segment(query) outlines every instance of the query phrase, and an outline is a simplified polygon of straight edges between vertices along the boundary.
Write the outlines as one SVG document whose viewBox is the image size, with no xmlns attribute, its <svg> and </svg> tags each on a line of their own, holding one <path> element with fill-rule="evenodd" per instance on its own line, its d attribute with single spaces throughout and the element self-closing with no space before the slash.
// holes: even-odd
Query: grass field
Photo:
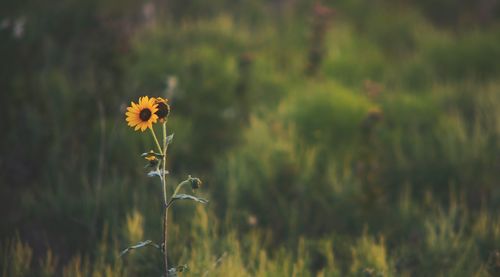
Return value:
<svg viewBox="0 0 500 277">
<path fill-rule="evenodd" d="M 150 137 L 134 131 L 125 122 L 125 108 L 140 95 L 169 97 L 171 108 L 168 131 L 176 134 L 168 152 L 169 192 L 190 173 L 204 181 L 197 195 L 211 201 L 206 205 L 178 202 L 169 217 L 169 260 L 172 266 L 187 265 L 189 270 L 178 275 L 184 276 L 500 276 L 500 61 L 500 1 L 492 1 L 348 1 L 212 1 L 82 1 L 70 0 L 58 2 L 30 1 L 0 5 L 0 88 L 2 101 L 0 131 L 0 273 L 4 276 L 162 276 L 162 255 L 154 248 L 137 249 L 120 258 L 120 251 L 143 240 L 162 241 L 162 191 L 156 180 L 148 177 L 140 154 L 156 147 Z"/>
</svg>

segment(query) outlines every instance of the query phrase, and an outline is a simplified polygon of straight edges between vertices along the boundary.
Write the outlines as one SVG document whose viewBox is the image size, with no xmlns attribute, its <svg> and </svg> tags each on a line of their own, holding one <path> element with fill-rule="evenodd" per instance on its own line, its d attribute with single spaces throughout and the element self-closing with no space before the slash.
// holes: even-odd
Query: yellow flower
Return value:
<svg viewBox="0 0 500 277">
<path fill-rule="evenodd" d="M 159 164 L 160 160 L 159 158 L 160 158 L 164 157 L 160 154 L 156 153 L 151 150 L 150 152 L 144 153 L 141 155 L 147 162 L 146 168 L 149 167 L 155 167 Z"/>
<path fill-rule="evenodd" d="M 147 167 L 154 167 L 158 165 L 159 161 L 155 155 L 149 155 L 151 156 L 146 156 L 145 158 L 148 162 Z"/>
<path fill-rule="evenodd" d="M 148 161 L 152 162 L 153 161 L 157 161 L 158 159 L 154 156 L 147 156 L 144 158 Z"/>
<path fill-rule="evenodd" d="M 131 106 L 127 108 L 126 116 L 126 120 L 130 127 L 135 127 L 136 132 L 138 130 L 144 131 L 148 128 L 152 128 L 152 124 L 158 120 L 158 115 L 155 114 L 158 110 L 158 106 L 156 103 L 155 98 L 149 98 L 148 96 L 144 96 L 139 98 L 139 103 L 137 104 L 131 101 Z"/>
<path fill-rule="evenodd" d="M 158 106 L 158 110 L 156 113 L 156 114 L 161 122 L 164 122 L 168 116 L 170 112 L 170 107 L 168 103 L 168 99 L 159 97 L 158 96 L 155 100 L 155 102 Z"/>
</svg>

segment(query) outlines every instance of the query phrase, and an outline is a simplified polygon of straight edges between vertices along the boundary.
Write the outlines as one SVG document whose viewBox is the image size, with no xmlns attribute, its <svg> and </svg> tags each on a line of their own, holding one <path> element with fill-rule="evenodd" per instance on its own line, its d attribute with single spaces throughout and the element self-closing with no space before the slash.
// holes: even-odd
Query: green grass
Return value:
<svg viewBox="0 0 500 277">
<path fill-rule="evenodd" d="M 32 9 L 29 19 L 49 18 L 33 30 L 29 22 L 25 38 L 16 41 L 4 30 L 0 30 L 5 57 L 0 88 L 10 93 L 5 96 L 0 144 L 0 207 L 3 219 L 0 228 L 0 271 L 3 276 L 161 276 L 163 259 L 155 248 L 137 249 L 120 259 L 119 251 L 141 240 L 161 240 L 161 187 L 145 175 L 139 154 L 153 148 L 153 143 L 125 125 L 124 110 L 130 100 L 142 94 L 163 95 L 168 75 L 177 79 L 169 125 L 175 136 L 169 157 L 170 185 L 192 174 L 205 180 L 199 195 L 211 201 L 206 207 L 180 203 L 171 215 L 169 260 L 175 265 L 187 264 L 190 270 L 181 276 L 497 276 L 500 272 L 500 188 L 500 96 L 498 23 L 471 27 L 434 25 L 419 4 L 394 5 L 397 15 L 381 8 L 357 9 L 361 2 L 338 1 L 338 10 L 324 38 L 325 52 L 315 76 L 306 74 L 311 43 L 311 3 L 306 2 L 278 10 L 258 1 L 242 2 L 248 13 L 219 1 L 209 8 L 194 0 L 190 5 L 170 7 L 180 14 L 160 16 L 152 27 L 138 24 L 132 33 L 119 33 L 99 19 L 132 13 L 137 7 L 129 3 L 116 11 L 113 5 L 90 2 L 78 12 L 66 5 L 58 7 L 66 12 L 59 18 L 46 8 Z M 76 18 L 61 30 L 52 26 L 72 15 Z M 70 41 L 85 41 L 82 45 Z"/>
</svg>

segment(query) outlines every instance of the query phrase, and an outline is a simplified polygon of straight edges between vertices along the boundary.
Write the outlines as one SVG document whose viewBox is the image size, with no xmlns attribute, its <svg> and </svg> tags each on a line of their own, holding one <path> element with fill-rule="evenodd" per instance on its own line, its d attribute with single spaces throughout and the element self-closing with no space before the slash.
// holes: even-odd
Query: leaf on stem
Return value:
<svg viewBox="0 0 500 277">
<path fill-rule="evenodd" d="M 128 252 L 135 249 L 140 248 L 147 246 L 151 246 L 156 248 L 160 250 L 161 252 L 161 247 L 157 244 L 152 242 L 151 240 L 145 240 L 147 241 L 140 242 L 137 244 L 129 247 L 125 249 L 120 253 L 120 257 L 127 253 Z"/>
<path fill-rule="evenodd" d="M 174 267 L 169 269 L 167 277 L 176 277 L 179 275 L 176 273 L 180 272 L 184 272 L 189 270 L 188 266 L 186 265 L 179 265 L 181 266 Z"/>
<path fill-rule="evenodd" d="M 208 200 L 201 198 L 186 194 L 177 194 L 171 199 L 170 203 L 171 203 L 176 200 L 189 200 L 198 202 L 203 204 L 207 204 L 208 202 Z"/>
<path fill-rule="evenodd" d="M 167 144 L 169 144 L 173 141 L 174 135 L 174 133 L 170 134 L 172 135 L 167 136 Z"/>
<path fill-rule="evenodd" d="M 202 198 L 196 197 L 192 195 L 186 194 L 177 194 L 171 199 L 174 200 L 190 200 L 198 202 L 203 204 L 207 204 L 208 202 L 208 200 Z"/>
<path fill-rule="evenodd" d="M 157 169 L 153 170 L 147 173 L 148 177 L 155 177 L 157 176 L 161 178 L 162 176 L 162 172 L 164 172 L 163 176 L 164 175 L 168 175 L 169 173 L 169 171 L 167 170 L 163 171 L 163 169 Z"/>
</svg>

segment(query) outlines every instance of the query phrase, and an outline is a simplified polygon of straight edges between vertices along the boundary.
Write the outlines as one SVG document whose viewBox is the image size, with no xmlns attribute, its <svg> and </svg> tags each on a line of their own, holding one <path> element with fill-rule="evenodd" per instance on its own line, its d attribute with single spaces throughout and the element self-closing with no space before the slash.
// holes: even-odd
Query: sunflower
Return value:
<svg viewBox="0 0 500 277">
<path fill-rule="evenodd" d="M 155 97 L 155 102 L 158 106 L 157 105 L 158 111 L 154 114 L 156 114 L 161 122 L 164 122 L 168 116 L 170 112 L 170 107 L 168 103 L 168 99 L 159 97 L 157 97 L 156 99 Z"/>
<path fill-rule="evenodd" d="M 146 156 L 145 159 L 150 162 L 157 161 L 159 160 L 155 157 L 157 156 L 151 155 L 153 156 Z"/>
<path fill-rule="evenodd" d="M 155 101 L 155 98 L 149 98 L 148 96 L 144 96 L 139 98 L 139 103 L 137 104 L 131 101 L 131 106 L 127 108 L 126 116 L 126 120 L 130 127 L 135 127 L 136 132 L 138 130 L 144 131 L 148 128 L 152 128 L 152 124 L 158 120 L 158 116 L 156 113 L 158 110 L 158 106 Z"/>
<path fill-rule="evenodd" d="M 160 160 L 156 157 L 155 153 L 150 152 L 147 156 L 143 157 L 148 161 L 148 165 L 147 163 L 146 167 L 154 167 L 158 165 Z"/>
</svg>

